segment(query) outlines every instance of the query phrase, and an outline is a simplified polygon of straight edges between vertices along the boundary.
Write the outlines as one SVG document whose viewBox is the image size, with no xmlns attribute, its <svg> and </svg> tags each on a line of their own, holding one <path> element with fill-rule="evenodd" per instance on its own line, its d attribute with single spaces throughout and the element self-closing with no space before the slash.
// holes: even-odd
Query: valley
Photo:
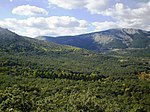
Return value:
<svg viewBox="0 0 150 112">
<path fill-rule="evenodd" d="M 91 36 L 93 33 L 89 34 L 85 34 L 73 37 L 53 37 L 44 39 L 40 36 L 40 40 L 19 35 L 6 29 L 0 28 L 0 100 L 0 111 L 5 112 L 13 111 L 16 112 L 114 112 L 148 112 L 150 109 L 150 68 L 150 33 L 147 31 L 130 29 L 130 31 L 126 29 L 120 30 L 112 30 L 104 31 L 101 33 L 95 33 L 99 35 L 95 37 L 92 36 L 95 41 L 91 40 Z M 108 34 L 110 38 L 107 38 Z M 129 41 L 133 39 L 133 42 Z M 103 34 L 106 36 L 101 36 Z"/>
</svg>

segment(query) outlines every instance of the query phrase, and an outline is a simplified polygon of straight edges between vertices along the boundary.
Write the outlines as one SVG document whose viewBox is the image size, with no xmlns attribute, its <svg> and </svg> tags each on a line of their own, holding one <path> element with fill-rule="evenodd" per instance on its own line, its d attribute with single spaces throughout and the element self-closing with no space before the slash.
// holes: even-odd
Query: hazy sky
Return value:
<svg viewBox="0 0 150 112">
<path fill-rule="evenodd" d="M 0 0 L 0 27 L 6 28 L 17 33 L 21 35 L 33 37 L 41 35 L 57 36 L 60 35 L 72 35 L 84 33 L 104 30 L 112 28 L 134 28 L 141 29 L 150 30 L 150 0 Z"/>
</svg>

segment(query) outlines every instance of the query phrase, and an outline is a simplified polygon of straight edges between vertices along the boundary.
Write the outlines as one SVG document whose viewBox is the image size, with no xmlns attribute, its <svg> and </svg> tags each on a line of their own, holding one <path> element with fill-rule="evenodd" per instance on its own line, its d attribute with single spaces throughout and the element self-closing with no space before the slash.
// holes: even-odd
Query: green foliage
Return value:
<svg viewBox="0 0 150 112">
<path fill-rule="evenodd" d="M 149 63 L 149 59 L 147 56 L 143 56 L 133 57 L 128 55 L 116 54 L 98 54 L 89 52 L 79 49 L 71 51 L 65 50 L 49 52 L 44 54 L 36 54 L 33 52 L 16 52 L 15 54 L 10 52 L 0 52 L 0 111 L 29 112 L 34 112 L 32 111 L 41 112 L 67 112 L 65 111 L 74 112 L 110 112 L 114 111 L 119 112 L 142 112 L 147 112 L 150 108 L 150 101 L 149 97 L 150 89 L 150 84 L 149 80 L 143 80 L 139 79 L 138 73 L 144 72 L 145 73 L 149 73 L 150 69 Z"/>
<path fill-rule="evenodd" d="M 19 36 L 6 30 L 6 35 L 2 33 L 0 36 L 1 39 L 0 44 L 0 112 L 148 112 L 150 109 L 150 84 L 149 80 L 150 66 L 149 48 L 145 49 L 131 49 L 120 51 L 109 52 L 105 54 L 94 53 L 86 50 L 74 47 L 58 45 L 53 43 L 49 43 L 28 38 Z M 122 45 L 119 42 L 118 45 Z M 139 73 L 143 73 L 140 76 Z"/>
<path fill-rule="evenodd" d="M 134 76 L 121 77 L 119 76 L 109 77 L 103 80 L 99 81 L 86 81 L 78 80 L 80 81 L 61 79 L 56 79 L 34 78 L 29 77 L 13 76 L 1 74 L 1 78 L 0 81 L 1 85 L 0 98 L 0 110 L 3 111 L 9 111 L 9 110 L 25 112 L 35 111 L 39 112 L 43 111 L 43 112 L 47 111 L 52 112 L 61 112 L 59 111 L 66 112 L 66 111 L 73 112 L 110 112 L 114 111 L 118 112 L 133 111 L 148 111 L 150 107 L 149 103 L 150 82 L 142 80 L 140 80 Z"/>
</svg>

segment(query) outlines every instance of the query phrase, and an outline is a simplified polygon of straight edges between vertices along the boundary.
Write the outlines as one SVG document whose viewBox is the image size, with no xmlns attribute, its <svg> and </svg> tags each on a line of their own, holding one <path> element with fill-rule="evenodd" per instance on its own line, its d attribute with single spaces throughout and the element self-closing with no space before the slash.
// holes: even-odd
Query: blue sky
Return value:
<svg viewBox="0 0 150 112">
<path fill-rule="evenodd" d="M 35 37 L 41 35 L 57 36 L 62 35 L 74 35 L 91 32 L 104 30 L 114 28 L 135 28 L 139 29 L 150 30 L 150 21 L 149 23 L 150 17 L 150 0 L 0 0 L 0 27 L 7 28 L 12 31 L 25 36 Z"/>
</svg>

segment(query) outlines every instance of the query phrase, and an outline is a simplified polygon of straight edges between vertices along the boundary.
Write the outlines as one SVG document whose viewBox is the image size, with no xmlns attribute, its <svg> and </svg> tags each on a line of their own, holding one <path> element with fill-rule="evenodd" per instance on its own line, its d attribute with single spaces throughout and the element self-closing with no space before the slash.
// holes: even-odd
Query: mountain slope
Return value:
<svg viewBox="0 0 150 112">
<path fill-rule="evenodd" d="M 136 52 L 131 55 L 125 52 L 127 50 L 114 52 L 114 54 L 104 54 L 94 53 L 87 50 L 69 46 L 59 45 L 50 42 L 46 42 L 38 40 L 20 36 L 6 29 L 0 29 L 0 112 L 37 112 L 43 111 L 64 112 L 68 111 L 72 112 L 103 112 L 107 111 L 112 112 L 112 111 L 121 112 L 130 112 L 130 111 L 147 112 L 149 109 L 150 99 L 149 95 L 150 91 L 149 75 L 150 77 L 150 58 L 149 54 L 150 52 L 146 51 L 148 55 L 140 57 L 142 56 L 139 54 L 145 55 L 145 52 L 139 52 L 137 57 L 133 56 L 135 55 L 137 56 Z"/>
<path fill-rule="evenodd" d="M 50 42 L 54 42 L 60 44 L 69 45 L 78 47 L 83 48 L 90 50 L 99 51 L 111 49 L 117 49 L 134 48 L 146 48 L 150 46 L 150 32 L 142 30 L 136 29 L 129 28 L 131 29 L 129 29 L 123 28 L 121 29 L 112 29 L 104 31 L 91 33 L 87 34 L 78 35 L 74 36 L 69 36 L 53 37 L 43 36 L 37 37 L 37 39 L 42 40 L 48 41 Z"/>
<path fill-rule="evenodd" d="M 142 65 L 138 63 L 139 59 L 132 60 L 134 59 L 131 58 L 135 57 L 137 51 L 135 51 L 134 55 L 130 56 L 129 56 L 127 51 L 120 51 L 114 52 L 107 54 L 101 54 L 75 47 L 62 45 L 54 44 L 56 43 L 47 42 L 18 35 L 6 29 L 1 28 L 0 33 L 0 67 L 1 67 L 5 66 L 9 68 L 5 70 L 10 72 L 10 74 L 12 73 L 10 70 L 12 69 L 11 66 L 20 66 L 20 68 L 16 67 L 19 69 L 22 68 L 27 69 L 25 68 L 30 68 L 34 70 L 38 69 L 42 71 L 54 72 L 60 72 L 65 71 L 72 74 L 86 74 L 97 73 L 110 75 L 119 74 L 127 74 L 135 72 L 136 73 L 140 71 L 150 70 L 149 68 L 144 69 L 146 68 L 144 67 L 142 68 L 137 71 L 137 68 Z M 149 49 L 145 51 L 145 48 L 143 51 L 139 51 L 138 55 L 139 55 L 137 58 L 141 57 L 141 53 L 143 54 L 146 59 L 146 63 L 149 64 L 149 62 L 147 62 L 149 55 Z M 127 71 L 127 69 L 123 67 L 122 66 L 123 62 L 118 62 L 118 60 L 122 60 L 124 58 L 123 60 L 127 60 L 128 66 L 131 66 Z M 126 53 L 124 52 L 127 52 L 125 57 L 122 53 Z M 133 65 L 133 63 L 137 63 L 137 65 L 132 66 Z M 147 52 L 147 55 L 145 55 L 145 52 Z M 114 71 L 114 68 L 118 68 L 116 69 Z M 113 71 L 113 73 L 111 72 L 109 71 Z M 87 36 L 84 37 L 87 38 Z M 89 48 L 91 48 L 90 45 Z M 65 37 L 68 38 L 70 37 Z M 117 70 L 119 69 L 120 71 Z M 21 73 L 16 73 L 19 74 Z"/>
<path fill-rule="evenodd" d="M 0 28 L 0 51 L 9 52 L 25 52 L 29 53 L 30 52 L 41 53 L 56 52 L 71 51 L 80 50 L 80 48 L 73 47 L 69 46 L 59 45 L 51 42 L 47 42 L 31 38 L 18 35 L 6 29 Z"/>
<path fill-rule="evenodd" d="M 87 72 L 87 73 L 91 72 L 94 67 L 89 67 L 92 66 L 88 63 L 92 60 L 94 65 L 96 61 L 93 61 L 95 57 L 104 58 L 105 60 L 105 57 L 101 55 L 98 56 L 94 53 L 90 51 L 83 49 L 75 47 L 63 45 L 55 44 L 57 43 L 47 42 L 27 37 L 24 37 L 16 34 L 6 29 L 0 28 L 0 72 L 1 70 L 1 66 L 3 70 L 3 66 L 5 65 L 7 69 L 7 66 L 21 66 L 21 68 L 25 68 L 27 67 L 36 69 L 38 67 L 42 70 L 47 69 L 50 71 L 56 71 L 65 70 L 73 73 L 76 72 L 76 73 L 81 72 Z M 5 71 L 9 71 L 12 69 L 10 68 Z M 81 68 L 84 66 L 86 68 Z"/>
</svg>

